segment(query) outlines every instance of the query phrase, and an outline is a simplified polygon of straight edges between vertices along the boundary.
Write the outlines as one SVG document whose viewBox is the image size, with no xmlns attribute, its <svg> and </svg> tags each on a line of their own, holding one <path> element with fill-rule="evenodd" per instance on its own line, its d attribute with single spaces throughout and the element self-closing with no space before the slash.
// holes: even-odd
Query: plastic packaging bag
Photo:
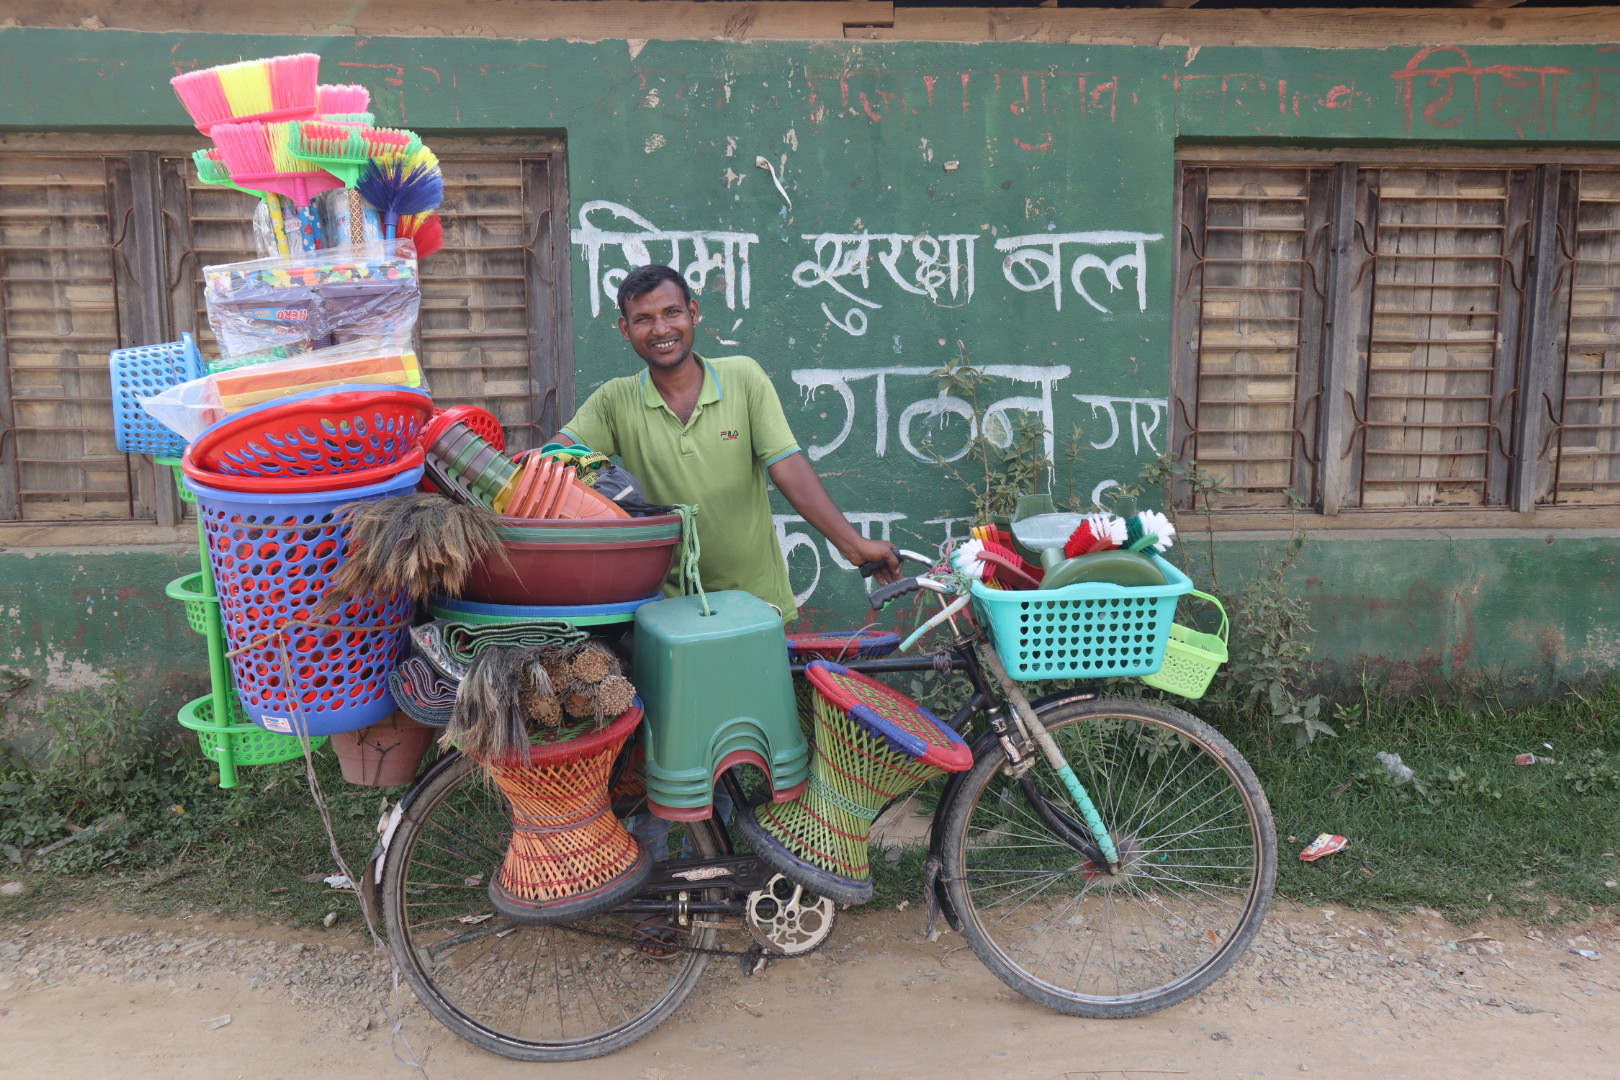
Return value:
<svg viewBox="0 0 1620 1080">
<path fill-rule="evenodd" d="M 353 189 L 335 189 L 321 194 L 318 198 L 327 227 L 326 234 L 335 247 L 362 247 L 384 243 L 382 214 L 364 202 Z M 359 239 L 357 244 L 354 231 L 355 221 L 359 221 Z"/>
<path fill-rule="evenodd" d="M 397 347 L 405 347 L 413 332 L 421 301 L 413 245 L 407 240 L 396 240 L 355 248 L 341 248 L 206 267 L 203 274 L 210 323 L 225 357 L 256 353 L 281 348 L 290 355 L 359 339 L 373 339 Z"/>
<path fill-rule="evenodd" d="M 157 395 L 138 399 L 145 410 L 188 442 L 225 416 L 293 394 L 335 386 L 358 384 L 401 385 L 425 389 L 426 384 L 414 353 L 374 339 L 318 350 L 290 358 L 218 371 L 170 388 Z"/>
</svg>

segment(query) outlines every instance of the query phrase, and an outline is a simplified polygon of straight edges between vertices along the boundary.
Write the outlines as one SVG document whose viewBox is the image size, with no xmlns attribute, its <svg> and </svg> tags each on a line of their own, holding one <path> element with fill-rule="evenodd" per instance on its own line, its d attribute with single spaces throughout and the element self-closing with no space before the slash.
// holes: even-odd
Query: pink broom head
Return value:
<svg viewBox="0 0 1620 1080">
<path fill-rule="evenodd" d="M 370 94 L 366 87 L 356 84 L 320 84 L 317 89 L 318 112 L 324 116 L 328 114 L 345 114 L 360 113 L 368 110 Z"/>
<path fill-rule="evenodd" d="M 227 122 L 232 118 L 230 106 L 225 94 L 217 69 L 209 68 L 182 74 L 171 79 L 171 83 L 181 103 L 199 131 L 206 135 L 214 125 Z"/>
<path fill-rule="evenodd" d="M 397 238 L 412 240 L 417 260 L 422 260 L 442 249 L 444 239 L 442 222 L 436 211 L 423 214 L 411 215 L 400 219 L 397 229 Z"/>
<path fill-rule="evenodd" d="M 315 116 L 318 55 L 305 53 L 232 63 L 177 76 L 170 81 L 198 130 L 209 136 L 217 124 L 256 121 L 304 120 Z"/>
<path fill-rule="evenodd" d="M 357 129 L 372 127 L 376 119 L 373 113 L 365 111 L 345 113 L 322 113 L 318 119 L 323 122 L 342 125 Z"/>
<path fill-rule="evenodd" d="M 311 118 L 317 113 L 318 105 L 319 55 L 312 53 L 300 53 L 273 57 L 268 60 L 269 75 L 273 110 L 279 114 L 301 113 L 302 115 L 278 115 L 275 119 L 291 120 Z"/>
<path fill-rule="evenodd" d="M 250 122 L 216 125 L 212 134 L 234 182 L 241 186 L 261 191 L 271 191 L 291 197 L 298 206 L 307 206 L 315 194 L 342 186 L 342 182 L 314 163 L 297 158 L 288 148 L 289 124 Z"/>
</svg>

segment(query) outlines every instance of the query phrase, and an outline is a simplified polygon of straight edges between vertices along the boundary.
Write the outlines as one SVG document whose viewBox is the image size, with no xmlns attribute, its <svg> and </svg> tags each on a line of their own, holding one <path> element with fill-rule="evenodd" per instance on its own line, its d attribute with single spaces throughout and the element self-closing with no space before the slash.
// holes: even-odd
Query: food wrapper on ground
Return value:
<svg viewBox="0 0 1620 1080">
<path fill-rule="evenodd" d="M 1347 838 L 1339 835 L 1324 833 L 1320 834 L 1308 845 L 1301 852 L 1299 856 L 1301 861 L 1311 862 L 1345 849 L 1349 846 Z"/>
<path fill-rule="evenodd" d="M 384 341 L 358 341 L 350 344 L 311 351 L 285 359 L 229 368 L 174 386 L 155 396 L 138 399 L 145 410 L 188 442 L 225 416 L 292 394 L 339 385 L 368 384 L 427 388 L 415 354 Z"/>
<path fill-rule="evenodd" d="M 281 348 L 291 354 L 359 339 L 376 339 L 404 348 L 413 332 L 420 307 L 420 291 L 413 245 L 407 240 L 393 240 L 355 248 L 340 248 L 205 267 L 205 294 L 210 323 L 224 355 L 233 356 Z"/>
</svg>

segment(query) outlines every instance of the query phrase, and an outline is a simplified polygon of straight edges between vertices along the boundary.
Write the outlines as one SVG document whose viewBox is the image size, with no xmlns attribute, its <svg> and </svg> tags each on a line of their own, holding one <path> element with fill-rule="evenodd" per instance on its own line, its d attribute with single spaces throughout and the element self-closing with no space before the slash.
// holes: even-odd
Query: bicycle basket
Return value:
<svg viewBox="0 0 1620 1080">
<path fill-rule="evenodd" d="M 1194 700 L 1203 697 L 1216 671 L 1228 658 L 1229 621 L 1224 608 L 1216 598 L 1194 589 L 1190 595 L 1214 604 L 1221 614 L 1220 630 L 1214 634 L 1204 633 L 1179 624 L 1172 625 L 1162 667 L 1158 672 L 1141 678 L 1147 685 Z"/>
<path fill-rule="evenodd" d="M 976 581 L 971 586 L 974 604 L 1010 677 L 1020 681 L 1068 678 L 1083 679 L 1147 675 L 1158 671 L 1163 661 L 1178 598 L 1192 590 L 1192 581 L 1172 564 L 1155 557 L 1169 584 L 1161 586 L 1120 586 L 1107 583 L 1081 583 L 1054 590 L 993 590 Z"/>
</svg>

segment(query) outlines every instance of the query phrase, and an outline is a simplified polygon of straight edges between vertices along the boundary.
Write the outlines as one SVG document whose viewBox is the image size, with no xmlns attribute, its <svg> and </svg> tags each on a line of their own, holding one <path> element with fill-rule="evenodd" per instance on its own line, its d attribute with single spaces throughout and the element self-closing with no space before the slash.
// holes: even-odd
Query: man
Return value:
<svg viewBox="0 0 1620 1080">
<path fill-rule="evenodd" d="M 649 502 L 697 504 L 701 554 L 700 571 L 705 588 L 745 590 L 777 606 L 788 623 L 798 616 L 772 520 L 766 485 L 767 474 L 791 505 L 853 565 L 880 562 L 879 580 L 897 580 L 900 564 L 890 543 L 863 538 L 846 520 L 795 441 L 772 383 L 756 361 L 743 355 L 706 360 L 692 350 L 700 310 L 681 274 L 666 265 L 636 267 L 625 277 L 618 294 L 620 333 L 647 366 L 645 372 L 608 381 L 593 393 L 563 428 L 557 442 L 582 444 L 619 458 L 640 483 Z"/>
</svg>

